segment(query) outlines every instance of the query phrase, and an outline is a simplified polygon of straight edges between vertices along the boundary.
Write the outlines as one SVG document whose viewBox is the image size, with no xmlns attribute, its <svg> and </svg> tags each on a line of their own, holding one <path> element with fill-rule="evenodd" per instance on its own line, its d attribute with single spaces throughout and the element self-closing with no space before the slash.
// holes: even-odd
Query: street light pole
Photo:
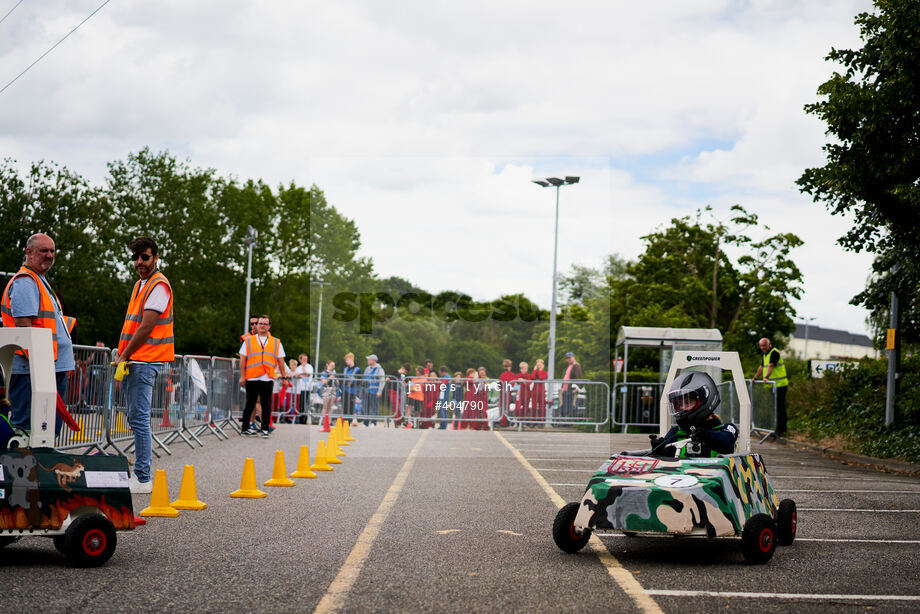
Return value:
<svg viewBox="0 0 920 614">
<path fill-rule="evenodd" d="M 320 348 L 321 326 L 323 295 L 324 286 L 329 283 L 321 280 L 313 280 L 313 283 L 320 286 L 320 293 L 318 309 L 316 342 L 314 360 L 314 374 L 319 375 L 319 352 Z"/>
<path fill-rule="evenodd" d="M 814 316 L 810 318 L 805 318 L 805 340 L 803 352 L 803 359 L 807 361 L 808 359 L 807 351 L 809 336 L 809 328 L 810 322 L 816 319 Z"/>
<path fill-rule="evenodd" d="M 251 276 L 252 272 L 252 259 L 253 249 L 256 243 L 258 232 L 254 227 L 248 225 L 246 237 L 244 241 L 248 248 L 248 261 L 247 265 L 245 311 L 243 331 L 244 335 L 251 330 L 249 326 L 250 312 L 251 284 L 253 280 Z"/>
<path fill-rule="evenodd" d="M 555 379 L 555 344 L 556 340 L 557 274 L 558 237 L 559 215 L 559 188 L 564 185 L 571 185 L 579 182 L 580 178 L 576 176 L 567 176 L 563 179 L 552 177 L 532 181 L 542 187 L 555 187 L 556 193 L 556 200 L 554 234 L 553 271 L 549 339 L 547 367 L 547 377 L 549 381 Z"/>
</svg>

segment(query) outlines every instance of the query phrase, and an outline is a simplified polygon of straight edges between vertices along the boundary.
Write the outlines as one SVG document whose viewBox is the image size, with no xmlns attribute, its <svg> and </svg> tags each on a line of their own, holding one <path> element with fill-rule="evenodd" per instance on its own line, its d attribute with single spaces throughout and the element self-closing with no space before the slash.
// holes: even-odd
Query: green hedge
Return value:
<svg viewBox="0 0 920 614">
<path fill-rule="evenodd" d="M 803 361 L 789 361 L 791 379 L 787 402 L 790 432 L 816 442 L 833 439 L 836 445 L 858 453 L 883 458 L 896 458 L 912 462 L 920 462 L 920 356 L 905 358 L 902 364 L 902 373 L 897 400 L 898 419 L 889 427 L 884 426 L 887 375 L 887 360 L 862 359 L 857 366 L 838 373 L 829 373 L 820 379 L 809 379 Z"/>
</svg>

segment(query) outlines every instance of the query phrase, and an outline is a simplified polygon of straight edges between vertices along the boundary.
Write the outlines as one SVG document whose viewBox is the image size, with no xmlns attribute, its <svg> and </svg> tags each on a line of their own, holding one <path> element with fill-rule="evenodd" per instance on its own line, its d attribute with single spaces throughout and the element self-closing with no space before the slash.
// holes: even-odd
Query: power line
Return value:
<svg viewBox="0 0 920 614">
<path fill-rule="evenodd" d="M 0 24 L 4 23 L 2 22 L 25 0 L 20 0 L 1 18 L 0 19 Z"/>
<path fill-rule="evenodd" d="M 8 83 L 0 90 L 0 95 L 23 75 L 27 72 L 65 40 L 86 22 L 102 9 L 106 5 L 112 0 L 105 0 L 102 4 L 78 24 L 70 31 L 50 48 L 40 56 L 31 64 Z"/>
</svg>

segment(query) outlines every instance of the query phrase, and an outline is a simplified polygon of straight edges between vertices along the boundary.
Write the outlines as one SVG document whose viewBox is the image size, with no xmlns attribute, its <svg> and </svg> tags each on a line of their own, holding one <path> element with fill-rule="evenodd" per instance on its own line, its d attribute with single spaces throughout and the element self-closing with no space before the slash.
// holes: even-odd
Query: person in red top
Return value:
<svg viewBox="0 0 920 614">
<path fill-rule="evenodd" d="M 516 374 L 512 370 L 512 362 L 509 358 L 502 361 L 503 370 L 499 377 L 500 382 L 499 399 L 499 404 L 502 416 L 502 426 L 506 426 L 505 420 L 510 413 L 510 405 L 512 394 L 512 381 L 516 378 Z"/>
<path fill-rule="evenodd" d="M 519 365 L 520 372 L 515 376 L 519 382 L 519 388 L 515 407 L 517 419 L 529 422 L 532 417 L 530 405 L 531 393 L 531 387 L 528 381 L 532 379 L 532 375 L 529 371 L 529 364 L 522 361 Z"/>
<path fill-rule="evenodd" d="M 422 384 L 423 390 L 423 408 L 420 416 L 427 419 L 419 422 L 419 428 L 431 428 L 435 425 L 431 419 L 436 414 L 435 404 L 439 395 L 439 382 L 436 371 L 432 369 Z"/>
<path fill-rule="evenodd" d="M 466 372 L 466 380 L 464 383 L 464 393 L 462 405 L 462 419 L 460 425 L 462 429 L 474 428 L 476 423 L 470 420 L 475 417 L 474 408 L 476 401 L 476 389 L 478 376 L 476 370 L 472 368 L 468 368 Z"/>
<path fill-rule="evenodd" d="M 545 413 L 546 397 L 545 384 L 539 382 L 547 379 L 548 376 L 543 359 L 537 359 L 531 375 L 534 382 L 531 392 L 532 414 L 536 420 L 541 421 L 545 420 Z"/>
</svg>

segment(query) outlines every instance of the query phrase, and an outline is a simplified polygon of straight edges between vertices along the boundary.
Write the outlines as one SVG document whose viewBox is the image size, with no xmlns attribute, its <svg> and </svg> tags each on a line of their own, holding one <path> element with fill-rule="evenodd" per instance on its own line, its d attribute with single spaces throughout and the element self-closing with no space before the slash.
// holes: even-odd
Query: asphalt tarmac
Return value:
<svg viewBox="0 0 920 614">
<path fill-rule="evenodd" d="M 171 500 L 177 497 L 185 463 L 195 466 L 199 498 L 209 505 L 205 511 L 182 511 L 178 518 L 150 518 L 146 526 L 119 534 L 117 551 L 104 567 L 72 570 L 47 538 L 27 538 L 0 550 L 0 569 L 5 597 L 0 611 L 53 612 L 135 611 L 140 612 L 659 612 L 831 612 L 846 611 L 917 612 L 920 606 L 920 479 L 846 465 L 814 453 L 768 443 L 754 446 L 764 457 L 777 495 L 796 500 L 799 512 L 798 538 L 792 546 L 779 548 L 768 565 L 746 566 L 737 539 L 705 540 L 600 536 L 596 553 L 590 546 L 576 555 L 563 554 L 552 541 L 551 527 L 559 502 L 579 500 L 590 475 L 612 452 L 644 446 L 645 436 L 530 431 L 432 431 L 355 427 L 342 464 L 314 479 L 298 479 L 292 488 L 261 486 L 271 476 L 276 449 L 284 452 L 288 474 L 295 469 L 300 445 L 309 444 L 311 456 L 321 435 L 316 427 L 281 425 L 270 439 L 207 436 L 201 449 L 174 442 L 171 455 L 154 460 L 154 469 L 166 469 Z M 234 499 L 228 494 L 239 487 L 245 458 L 252 457 L 264 499 Z M 134 495 L 135 512 L 148 505 L 149 495 Z"/>
</svg>

